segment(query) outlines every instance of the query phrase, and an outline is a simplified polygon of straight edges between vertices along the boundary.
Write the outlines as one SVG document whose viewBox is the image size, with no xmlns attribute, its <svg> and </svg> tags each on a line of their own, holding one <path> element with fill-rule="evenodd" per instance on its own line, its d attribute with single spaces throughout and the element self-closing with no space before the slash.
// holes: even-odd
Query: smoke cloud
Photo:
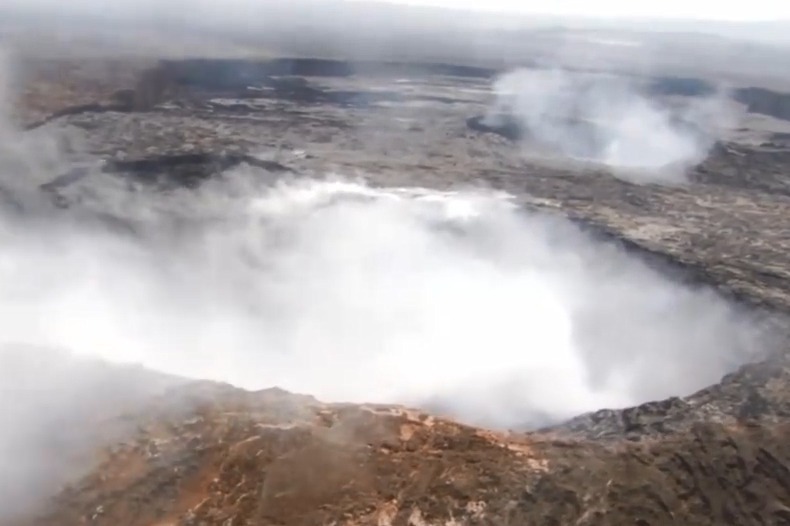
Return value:
<svg viewBox="0 0 790 526">
<path fill-rule="evenodd" d="M 301 180 L 254 184 L 243 170 L 198 190 L 165 195 L 142 191 L 122 196 L 120 188 L 94 181 L 89 195 L 80 196 L 89 215 L 52 211 L 47 219 L 4 215 L 0 230 L 0 319 L 4 319 L 3 340 L 44 347 L 56 346 L 114 362 L 133 363 L 181 376 L 219 380 L 254 390 L 274 385 L 333 401 L 382 402 L 437 406 L 465 420 L 503 426 L 524 425 L 536 418 L 554 420 L 602 407 L 618 407 L 691 391 L 714 381 L 751 356 L 758 330 L 710 291 L 684 289 L 613 246 L 594 241 L 563 220 L 526 212 L 505 196 L 474 192 L 442 193 L 421 189 L 379 189 L 340 180 Z"/>
<path fill-rule="evenodd" d="M 597 162 L 613 168 L 616 175 L 635 182 L 683 182 L 687 168 L 705 158 L 727 116 L 723 97 L 677 98 L 673 101 L 658 102 L 655 97 L 647 96 L 633 78 L 613 75 L 574 73 L 558 69 L 540 70 L 516 70 L 503 76 L 495 83 L 496 99 L 487 120 L 489 126 L 501 126 L 504 119 L 514 120 L 525 134 L 524 148 L 527 153 Z"/>
</svg>

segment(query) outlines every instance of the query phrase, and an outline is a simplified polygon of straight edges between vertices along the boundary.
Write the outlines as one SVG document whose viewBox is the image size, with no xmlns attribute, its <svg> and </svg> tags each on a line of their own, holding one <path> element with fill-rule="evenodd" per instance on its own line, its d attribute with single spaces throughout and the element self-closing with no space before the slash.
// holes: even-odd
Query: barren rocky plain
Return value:
<svg viewBox="0 0 790 526">
<path fill-rule="evenodd" d="M 58 390 L 103 393 L 112 384 L 113 398 L 84 396 L 79 408 L 66 408 L 43 436 L 18 438 L 46 442 L 49 453 L 30 460 L 26 469 L 46 473 L 46 501 L 7 520 L 8 526 L 85 524 L 115 526 L 218 525 L 626 525 L 790 525 L 790 359 L 786 318 L 790 305 L 790 94 L 754 83 L 734 86 L 728 103 L 739 112 L 738 124 L 719 137 L 706 158 L 690 169 L 687 184 L 635 183 L 603 166 L 583 162 L 549 161 L 524 156 L 508 130 L 484 125 L 477 119 L 489 110 L 495 69 L 460 65 L 311 59 L 66 59 L 33 58 L 22 62 L 18 102 L 12 109 L 27 137 L 68 131 L 59 164 L 39 186 L 41 195 L 62 209 L 79 208 L 86 189 L 108 177 L 171 188 L 196 188 L 234 166 L 246 165 L 265 179 L 335 173 L 358 178 L 373 186 L 418 186 L 446 190 L 473 187 L 507 191 L 525 208 L 564 217 L 693 287 L 709 288 L 745 310 L 759 314 L 778 336 L 776 349 L 698 392 L 626 409 L 603 409 L 545 429 L 484 430 L 417 409 L 373 404 L 330 404 L 275 388 L 253 393 L 221 384 L 184 380 L 138 369 L 79 361 L 68 366 L 88 370 L 78 386 L 58 382 L 58 355 L 11 354 L 3 364 L 24 374 L 52 371 L 47 407 L 60 397 Z M 639 77 L 640 86 L 653 97 L 696 97 L 708 80 L 668 77 Z M 3 207 L 23 209 L 13 191 L 2 189 Z"/>
</svg>

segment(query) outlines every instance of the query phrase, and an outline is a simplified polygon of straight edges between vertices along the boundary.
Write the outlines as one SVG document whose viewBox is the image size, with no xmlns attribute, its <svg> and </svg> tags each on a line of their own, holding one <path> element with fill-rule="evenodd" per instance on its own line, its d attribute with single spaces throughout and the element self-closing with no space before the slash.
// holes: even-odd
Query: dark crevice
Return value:
<svg viewBox="0 0 790 526">
<path fill-rule="evenodd" d="M 292 173 L 290 168 L 275 161 L 258 159 L 250 155 L 241 154 L 193 153 L 187 154 L 161 155 L 139 159 L 106 161 L 97 168 L 101 173 L 116 174 L 141 183 L 157 185 L 163 189 L 174 188 L 195 188 L 210 178 L 227 170 L 245 164 L 272 173 Z M 41 190 L 51 194 L 57 205 L 62 205 L 63 199 L 57 192 L 81 180 L 92 172 L 91 167 L 76 167 L 40 186 Z"/>
<path fill-rule="evenodd" d="M 134 108 L 125 104 L 106 104 L 92 103 L 68 107 L 55 112 L 40 120 L 33 123 L 29 124 L 24 127 L 25 131 L 33 130 L 41 127 L 56 119 L 67 116 L 78 115 L 88 113 L 126 112 L 127 113 L 133 111 Z"/>
<path fill-rule="evenodd" d="M 499 72 L 495 69 L 439 63 L 400 62 L 386 61 L 353 61 L 307 58 L 281 58 L 267 61 L 261 61 L 237 59 L 212 59 L 166 60 L 161 62 L 161 67 L 170 72 L 179 84 L 197 86 L 223 88 L 248 83 L 261 82 L 270 77 L 285 76 L 318 77 L 348 77 L 356 75 L 396 74 L 421 76 L 435 75 L 482 79 L 490 79 Z"/>
</svg>

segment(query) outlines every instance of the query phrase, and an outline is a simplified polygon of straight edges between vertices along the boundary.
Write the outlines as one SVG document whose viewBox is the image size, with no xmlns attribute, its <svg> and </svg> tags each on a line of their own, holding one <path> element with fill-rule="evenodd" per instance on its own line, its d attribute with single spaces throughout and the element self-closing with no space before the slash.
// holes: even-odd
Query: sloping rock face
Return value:
<svg viewBox="0 0 790 526">
<path fill-rule="evenodd" d="M 734 95 L 739 102 L 747 105 L 749 111 L 752 112 L 772 116 L 784 120 L 790 120 L 790 96 L 784 93 L 780 93 L 767 89 L 756 87 L 737 89 Z"/>
<path fill-rule="evenodd" d="M 101 442 L 83 470 L 75 471 L 72 483 L 31 519 L 14 521 L 12 526 L 115 525 L 405 525 L 532 525 L 790 524 L 790 360 L 781 353 L 759 363 L 748 365 L 700 393 L 622 410 L 604 410 L 534 433 L 493 433 L 400 407 L 333 405 L 276 390 L 251 393 L 213 384 L 190 384 L 135 402 L 108 444 Z M 688 186 L 637 185 L 613 177 L 599 167 L 546 166 L 520 157 L 509 139 L 467 128 L 487 108 L 488 86 L 482 73 L 424 69 L 392 96 L 393 78 L 364 79 L 348 65 L 303 62 L 295 71 L 278 62 L 277 75 L 245 62 L 252 75 L 207 85 L 227 64 L 192 61 L 163 65 L 130 81 L 102 83 L 95 93 L 68 88 L 72 102 L 66 104 L 58 91 L 48 100 L 41 87 L 28 94 L 34 116 L 28 122 L 48 129 L 82 133 L 83 144 L 64 158 L 102 160 L 105 172 L 178 184 L 191 187 L 236 163 L 260 164 L 266 171 L 295 173 L 362 172 L 373 184 L 430 186 L 445 189 L 478 183 L 511 192 L 526 206 L 566 216 L 676 270 L 689 281 L 713 286 L 776 317 L 780 331 L 787 335 L 785 316 L 790 310 L 790 197 L 787 180 L 790 158 L 781 132 L 754 130 L 755 136 L 770 136 L 771 145 L 720 141 L 706 161 L 692 170 Z M 80 177 L 57 178 L 43 188 L 69 207 L 68 190 Z M 63 418 L 72 425 L 111 425 L 112 416 L 97 424 L 83 415 Z M 695 95 L 700 84 L 654 89 Z M 260 161 L 253 152 L 274 152 L 273 160 Z M 414 73 L 401 65 L 396 74 Z"/>
<path fill-rule="evenodd" d="M 125 413 L 134 414 L 154 396 L 166 392 L 171 388 L 186 384 L 185 380 L 133 367 L 122 368 L 52 350 L 18 345 L 0 345 L 0 392 L 3 402 L 0 406 L 0 453 L 3 476 L 0 480 L 0 524 L 9 519 L 35 512 L 43 499 L 59 491 L 63 484 L 87 474 L 93 466 L 97 448 L 108 446 L 135 434 L 138 426 L 134 420 L 122 418 Z"/>
<path fill-rule="evenodd" d="M 94 473 L 63 491 L 43 518 L 25 523 L 40 526 L 71 524 L 118 525 L 292 525 L 325 524 L 364 525 L 641 524 L 790 524 L 790 477 L 788 424 L 696 422 L 683 432 L 637 442 L 572 440 L 549 434 L 499 434 L 462 425 L 399 407 L 329 405 L 276 390 L 251 393 L 205 384 L 182 389 L 178 397 L 153 402 L 153 413 L 188 401 L 195 409 L 183 419 L 148 417 L 137 436 L 106 451 Z"/>
<path fill-rule="evenodd" d="M 777 356 L 763 362 L 744 366 L 736 372 L 724 377 L 720 383 L 685 398 L 673 398 L 619 411 L 605 410 L 581 416 L 553 429 L 553 431 L 589 440 L 606 440 L 626 438 L 633 441 L 648 437 L 652 438 L 687 432 L 699 421 L 713 422 L 727 426 L 736 426 L 745 422 L 758 422 L 763 425 L 778 425 L 790 419 L 790 396 L 786 387 L 790 382 L 790 361 L 787 356 Z"/>
</svg>

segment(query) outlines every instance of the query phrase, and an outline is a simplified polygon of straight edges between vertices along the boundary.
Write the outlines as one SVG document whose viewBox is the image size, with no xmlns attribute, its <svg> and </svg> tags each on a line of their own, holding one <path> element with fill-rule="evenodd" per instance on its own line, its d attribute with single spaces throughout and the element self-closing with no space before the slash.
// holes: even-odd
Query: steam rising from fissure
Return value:
<svg viewBox="0 0 790 526">
<path fill-rule="evenodd" d="M 665 98 L 661 102 L 644 94 L 645 86 L 640 86 L 635 79 L 619 75 L 575 73 L 562 70 L 534 70 L 515 70 L 502 76 L 495 84 L 495 100 L 486 121 L 489 126 L 502 126 L 506 120 L 513 122 L 523 130 L 525 137 L 523 146 L 527 153 L 597 162 L 610 167 L 617 176 L 636 182 L 684 182 L 686 169 L 703 160 L 724 126 L 733 119 L 722 95 L 714 93 L 705 96 Z"/>
</svg>

